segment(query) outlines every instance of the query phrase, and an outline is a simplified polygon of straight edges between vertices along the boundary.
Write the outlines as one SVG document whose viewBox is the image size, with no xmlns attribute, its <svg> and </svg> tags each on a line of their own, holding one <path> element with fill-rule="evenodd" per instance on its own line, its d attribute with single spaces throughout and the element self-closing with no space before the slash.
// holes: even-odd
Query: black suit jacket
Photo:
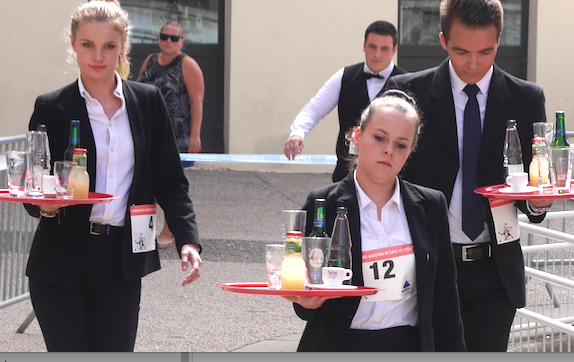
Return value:
<svg viewBox="0 0 574 362">
<path fill-rule="evenodd" d="M 446 202 L 444 195 L 438 191 L 419 186 L 400 180 L 400 190 L 414 247 L 416 264 L 418 324 L 421 351 L 465 351 L 456 282 L 456 273 L 450 240 Z M 294 303 L 295 310 L 299 317 L 307 321 L 299 346 L 298 351 L 337 351 L 345 344 L 344 333 L 349 327 L 359 305 L 360 297 L 347 297 L 328 300 L 317 310 L 308 310 Z M 363 286 L 360 216 L 353 174 L 352 172 L 341 181 L 310 193 L 303 208 L 307 210 L 307 235 L 312 231 L 315 199 L 323 197 L 326 201 L 326 213 L 327 233 L 331 235 L 334 223 L 336 206 L 347 206 L 352 244 L 352 285 Z"/>
<path fill-rule="evenodd" d="M 164 210 L 179 252 L 184 244 L 193 243 L 200 244 L 192 203 L 188 194 L 188 185 L 179 156 L 164 100 L 157 87 L 130 81 L 123 81 L 123 88 L 133 141 L 135 162 L 133 179 L 128 198 L 121 256 L 121 275 L 124 280 L 139 278 L 160 268 L 158 250 L 137 254 L 132 253 L 129 205 L 154 204 L 154 196 Z M 27 267 L 27 275 L 35 280 L 65 288 L 75 287 L 80 281 L 79 271 L 83 262 L 86 240 L 89 233 L 89 221 L 92 205 L 79 205 L 62 208 L 55 218 L 41 217 L 32 245 Z M 90 176 L 90 192 L 95 191 L 97 157 L 94 139 L 84 99 L 79 92 L 77 81 L 61 89 L 38 97 L 29 127 L 36 130 L 38 123 L 47 125 L 52 162 L 62 160 L 67 147 L 71 120 L 80 120 L 80 146 L 88 150 L 88 172 Z M 38 207 L 27 204 L 26 208 L 32 216 L 40 217 Z"/>
<path fill-rule="evenodd" d="M 403 176 L 406 180 L 442 191 L 450 203 L 459 166 L 458 144 L 455 113 L 449 71 L 449 58 L 437 67 L 419 72 L 392 77 L 387 83 L 385 88 L 407 89 L 414 94 L 423 117 L 423 126 L 417 150 L 412 153 L 403 170 Z M 479 161 L 479 177 L 480 187 L 504 183 L 503 153 L 506 125 L 506 120 L 515 119 L 522 146 L 524 167 L 528 167 L 531 160 L 531 141 L 533 137 L 533 123 L 546 120 L 544 104 L 545 98 L 541 87 L 514 77 L 494 65 L 493 73 L 488 94 Z M 512 302 L 519 308 L 525 306 L 525 301 L 523 257 L 519 241 L 500 245 L 496 241 L 492 216 L 488 201 L 484 198 L 485 219 L 489 225 L 492 253 L 501 279 Z M 529 214 L 524 201 L 516 204 L 534 222 L 542 222 L 544 215 L 535 217 Z"/>
</svg>

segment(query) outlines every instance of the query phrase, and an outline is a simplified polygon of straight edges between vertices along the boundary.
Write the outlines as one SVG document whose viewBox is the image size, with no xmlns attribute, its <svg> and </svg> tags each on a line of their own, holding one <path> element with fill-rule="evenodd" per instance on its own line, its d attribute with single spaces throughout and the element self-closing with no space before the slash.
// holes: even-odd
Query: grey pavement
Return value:
<svg viewBox="0 0 574 362">
<path fill-rule="evenodd" d="M 264 258 L 264 244 L 281 240 L 281 210 L 301 207 L 308 193 L 321 186 L 331 183 L 330 173 L 289 173 L 192 168 L 185 169 L 190 185 L 190 194 L 194 203 L 203 251 L 202 256 L 204 263 L 201 278 L 186 288 L 180 287 L 187 273 L 181 271 L 181 263 L 174 248 L 160 250 L 162 269 L 143 278 L 140 318 L 135 352 L 294 352 L 305 323 L 295 315 L 291 303 L 280 297 L 238 294 L 223 291 L 215 283 L 230 282 L 263 282 L 267 279 Z M 0 310 L 0 352 L 38 352 L 46 350 L 38 323 L 35 319 L 23 334 L 14 333 L 32 309 L 30 301 L 26 300 Z M 161 211 L 158 218 L 158 233 L 164 221 Z"/>
</svg>

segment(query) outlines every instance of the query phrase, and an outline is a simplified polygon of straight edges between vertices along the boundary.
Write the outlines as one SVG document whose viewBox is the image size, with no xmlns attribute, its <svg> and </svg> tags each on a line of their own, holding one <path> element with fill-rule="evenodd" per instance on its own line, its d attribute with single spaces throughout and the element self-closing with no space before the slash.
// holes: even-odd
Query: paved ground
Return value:
<svg viewBox="0 0 574 362">
<path fill-rule="evenodd" d="M 222 170 L 200 170 L 189 167 L 185 172 L 190 180 L 190 191 L 196 212 L 202 242 L 204 266 L 201 279 L 186 288 L 180 287 L 185 275 L 174 249 L 161 250 L 162 269 L 144 278 L 139 327 L 135 348 L 136 352 L 215 352 L 238 351 L 252 352 L 295 351 L 304 323 L 293 312 L 291 303 L 279 297 L 236 294 L 223 291 L 214 284 L 222 282 L 264 282 L 266 278 L 264 259 L 264 244 L 281 240 L 281 209 L 300 208 L 310 190 L 331 183 L 330 174 L 257 172 Z M 22 335 L 14 332 L 32 309 L 27 300 L 0 310 L 0 352 L 29 352 L 46 351 L 37 320 L 33 322 Z M 160 226 L 163 221 L 160 213 Z"/>
</svg>

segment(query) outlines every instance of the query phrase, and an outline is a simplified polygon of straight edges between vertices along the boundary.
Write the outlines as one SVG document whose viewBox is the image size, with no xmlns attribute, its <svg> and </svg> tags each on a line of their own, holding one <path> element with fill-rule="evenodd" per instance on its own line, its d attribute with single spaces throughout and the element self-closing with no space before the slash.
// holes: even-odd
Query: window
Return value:
<svg viewBox="0 0 574 362">
<path fill-rule="evenodd" d="M 150 44 L 157 43 L 157 37 L 163 24 L 173 19 L 178 20 L 181 24 L 184 30 L 184 36 L 186 43 L 203 44 L 218 44 L 219 35 L 218 31 L 219 27 L 219 0 L 182 0 L 178 1 L 156 0 L 122 0 L 122 6 L 129 14 L 132 25 L 132 44 Z"/>
</svg>

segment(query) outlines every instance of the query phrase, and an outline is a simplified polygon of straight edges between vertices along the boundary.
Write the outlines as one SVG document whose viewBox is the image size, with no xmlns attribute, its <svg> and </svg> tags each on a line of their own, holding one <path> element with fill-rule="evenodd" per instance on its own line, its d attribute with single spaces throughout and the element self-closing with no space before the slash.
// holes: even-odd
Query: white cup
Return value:
<svg viewBox="0 0 574 362">
<path fill-rule="evenodd" d="M 51 175 L 43 175 L 43 186 L 44 194 L 47 195 L 55 195 L 55 191 L 56 183 L 55 176 Z"/>
<path fill-rule="evenodd" d="M 323 284 L 328 287 L 338 287 L 342 286 L 343 281 L 351 279 L 353 274 L 352 270 L 339 267 L 322 267 L 322 276 Z"/>
<path fill-rule="evenodd" d="M 527 187 L 528 181 L 528 173 L 524 172 L 514 172 L 516 173 L 511 173 L 506 179 L 506 183 L 510 185 L 512 187 L 512 191 L 517 192 L 525 191 Z"/>
</svg>

